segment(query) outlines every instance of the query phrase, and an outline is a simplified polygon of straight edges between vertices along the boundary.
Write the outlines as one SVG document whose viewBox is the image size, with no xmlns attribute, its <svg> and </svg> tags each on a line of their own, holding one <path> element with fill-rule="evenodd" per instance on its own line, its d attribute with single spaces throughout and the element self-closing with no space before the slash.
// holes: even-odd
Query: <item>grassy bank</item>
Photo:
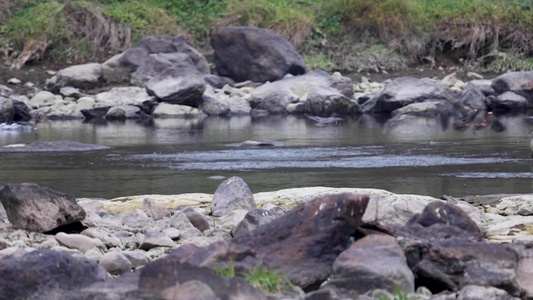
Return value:
<svg viewBox="0 0 533 300">
<path fill-rule="evenodd" d="M 11 61 L 16 68 L 28 62 L 42 60 L 65 60 L 80 62 L 105 58 L 126 48 L 144 36 L 151 34 L 185 34 L 193 45 L 205 51 L 209 51 L 208 39 L 210 31 L 217 27 L 232 25 L 252 25 L 271 29 L 286 37 L 298 47 L 311 67 L 332 70 L 350 71 L 400 69 L 410 63 L 435 62 L 441 53 L 469 65 L 483 66 L 498 71 L 529 69 L 533 64 L 533 23 L 532 0 L 296 0 L 176 0 L 172 1 L 154 0 L 125 1 L 121 0 L 58 0 L 16 1 L 0 0 L 0 56 Z"/>
</svg>

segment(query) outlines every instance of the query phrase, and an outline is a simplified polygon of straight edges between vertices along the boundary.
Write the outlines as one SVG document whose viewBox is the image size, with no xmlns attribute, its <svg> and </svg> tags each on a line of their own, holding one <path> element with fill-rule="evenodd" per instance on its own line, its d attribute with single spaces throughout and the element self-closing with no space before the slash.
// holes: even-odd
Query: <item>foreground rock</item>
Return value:
<svg viewBox="0 0 533 300">
<path fill-rule="evenodd" d="M 45 187 L 41 187 L 35 184 L 9 184 L 5 186 L 0 191 L 0 200 L 6 211 L 8 219 L 15 227 L 38 232 L 46 232 L 63 225 L 70 224 L 84 219 L 86 214 L 84 210 L 79 206 L 73 196 L 57 192 Z"/>
<path fill-rule="evenodd" d="M 287 74 L 298 75 L 306 73 L 306 66 L 304 61 L 290 42 L 280 36 L 269 30 L 253 27 L 225 27 L 217 30 L 212 34 L 210 42 L 214 50 L 214 59 L 217 71 L 219 75 L 228 77 L 238 82 L 249 80 L 256 82 L 276 81 L 283 78 Z"/>
<path fill-rule="evenodd" d="M 76 291 L 88 286 L 97 282 L 102 282 L 107 279 L 107 275 L 104 269 L 102 268 L 93 260 L 81 257 L 74 257 L 66 253 L 48 250 L 37 250 L 19 257 L 9 256 L 0 260 L 0 295 L 5 299 L 66 299 L 61 296 L 70 291 Z"/>
<path fill-rule="evenodd" d="M 191 262 L 200 265 L 210 264 L 216 267 L 216 261 L 227 262 L 231 259 L 235 261 L 236 267 L 251 271 L 256 265 L 261 263 L 266 267 L 285 274 L 291 282 L 305 289 L 316 287 L 328 277 L 332 270 L 332 264 L 339 254 L 347 248 L 350 237 L 360 223 L 369 199 L 368 196 L 353 194 L 340 194 L 321 197 L 297 207 L 275 221 L 260 227 L 248 234 L 243 235 L 228 242 L 221 242 L 213 244 L 206 248 L 179 248 L 171 255 L 175 259 Z"/>
</svg>

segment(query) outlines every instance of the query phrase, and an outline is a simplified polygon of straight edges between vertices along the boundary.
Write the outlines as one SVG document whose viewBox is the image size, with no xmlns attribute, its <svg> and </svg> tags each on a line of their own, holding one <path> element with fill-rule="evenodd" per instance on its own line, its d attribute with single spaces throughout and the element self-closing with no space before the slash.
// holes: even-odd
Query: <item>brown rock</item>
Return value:
<svg viewBox="0 0 533 300">
<path fill-rule="evenodd" d="M 54 191 L 49 188 L 30 183 L 25 183 L 21 184 L 7 184 L 0 192 L 0 199 L 6 211 L 8 219 L 15 227 L 32 231 L 42 232 L 46 232 L 60 226 L 84 220 L 86 215 L 85 211 L 78 204 L 73 196 L 66 194 Z"/>
</svg>

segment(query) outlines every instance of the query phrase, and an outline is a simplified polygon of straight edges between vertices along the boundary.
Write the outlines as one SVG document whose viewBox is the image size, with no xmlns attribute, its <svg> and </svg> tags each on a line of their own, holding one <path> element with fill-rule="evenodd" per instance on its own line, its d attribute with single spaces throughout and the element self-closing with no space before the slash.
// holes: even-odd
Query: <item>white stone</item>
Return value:
<svg viewBox="0 0 533 300">
<path fill-rule="evenodd" d="M 60 232 L 55 235 L 55 237 L 59 244 L 72 249 L 76 249 L 82 252 L 85 252 L 90 249 L 96 247 L 100 248 L 105 249 L 104 243 L 98 239 L 88 237 L 84 235 L 78 234 L 67 234 L 63 232 Z"/>
<path fill-rule="evenodd" d="M 8 83 L 12 84 L 17 85 L 21 83 L 21 80 L 20 80 L 16 78 L 12 78 L 8 80 Z"/>
</svg>

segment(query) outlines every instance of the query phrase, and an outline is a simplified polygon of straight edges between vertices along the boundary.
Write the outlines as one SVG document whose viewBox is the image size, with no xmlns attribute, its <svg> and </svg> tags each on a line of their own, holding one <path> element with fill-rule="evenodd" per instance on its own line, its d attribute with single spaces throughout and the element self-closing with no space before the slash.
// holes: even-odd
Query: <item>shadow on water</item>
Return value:
<svg viewBox="0 0 533 300">
<path fill-rule="evenodd" d="M 367 115 L 320 126 L 306 117 L 292 116 L 248 117 L 192 119 L 156 119 L 144 125 L 133 121 L 117 122 L 84 123 L 79 121 L 50 121 L 41 123 L 35 132 L 0 131 L 0 146 L 37 140 L 69 140 L 110 146 L 109 150 L 78 153 L 0 153 L 0 185 L 8 183 L 32 182 L 81 197 L 114 197 L 139 194 L 172 194 L 196 192 L 213 193 L 222 180 L 231 176 L 240 176 L 249 184 L 253 192 L 270 191 L 286 188 L 316 186 L 378 188 L 398 193 L 424 194 L 438 197 L 443 194 L 459 196 L 465 195 L 503 193 L 532 193 L 533 173 L 529 145 L 533 122 L 525 115 L 510 115 L 498 116 L 487 125 L 468 124 L 457 129 L 450 120 L 407 117 L 386 122 Z M 247 140 L 270 140 L 278 143 L 271 147 L 237 147 L 233 145 Z"/>
</svg>

